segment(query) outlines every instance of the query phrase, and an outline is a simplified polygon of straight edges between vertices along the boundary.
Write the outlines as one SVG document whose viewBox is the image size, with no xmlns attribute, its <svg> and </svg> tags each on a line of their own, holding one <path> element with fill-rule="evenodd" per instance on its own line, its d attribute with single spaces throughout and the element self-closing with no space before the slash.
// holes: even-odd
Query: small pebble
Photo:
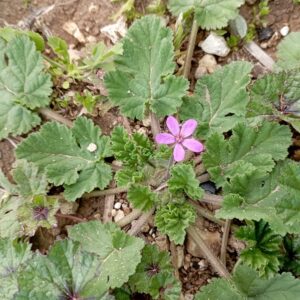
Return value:
<svg viewBox="0 0 300 300">
<path fill-rule="evenodd" d="M 93 143 L 90 143 L 87 148 L 88 151 L 91 152 L 95 152 L 97 149 L 97 145 Z"/>
<path fill-rule="evenodd" d="M 114 207 L 117 211 L 118 210 L 121 208 L 122 204 L 120 202 L 116 202 L 114 205 Z"/>
<path fill-rule="evenodd" d="M 218 36 L 218 35 L 214 33 L 210 33 L 208 37 L 202 42 L 199 45 L 205 53 L 211 54 L 219 56 L 224 57 L 228 55 L 230 51 L 230 49 L 227 44 L 225 38 L 222 36 Z"/>
<path fill-rule="evenodd" d="M 289 30 L 289 26 L 285 25 L 287 26 L 282 27 L 280 30 L 280 34 L 284 37 L 288 35 L 290 28 Z"/>
<path fill-rule="evenodd" d="M 112 217 L 115 217 L 117 213 L 118 212 L 114 209 L 112 209 L 111 213 Z"/>
<path fill-rule="evenodd" d="M 207 192 L 210 194 L 216 194 L 217 189 L 214 183 L 210 181 L 206 181 L 208 182 L 201 183 L 200 186 L 202 188 Z"/>
<path fill-rule="evenodd" d="M 265 41 L 270 39 L 273 35 L 274 32 L 272 28 L 270 27 L 263 27 L 258 30 L 258 38 L 259 42 Z"/>
<path fill-rule="evenodd" d="M 207 269 L 208 265 L 207 261 L 204 259 L 203 259 L 198 262 L 198 263 L 200 270 L 203 270 Z"/>
<path fill-rule="evenodd" d="M 122 210 L 118 210 L 116 216 L 114 217 L 114 221 L 117 222 L 123 218 L 124 218 L 125 215 L 123 211 Z"/>
</svg>

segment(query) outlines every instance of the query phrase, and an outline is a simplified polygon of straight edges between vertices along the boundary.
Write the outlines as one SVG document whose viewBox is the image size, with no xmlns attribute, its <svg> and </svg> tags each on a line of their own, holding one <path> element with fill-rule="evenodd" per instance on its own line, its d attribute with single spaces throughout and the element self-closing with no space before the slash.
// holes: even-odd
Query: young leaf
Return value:
<svg viewBox="0 0 300 300">
<path fill-rule="evenodd" d="M 182 106 L 182 110 L 180 114 L 181 118 L 186 119 L 192 118 L 199 121 L 198 130 L 199 137 L 206 138 L 212 133 L 215 132 L 221 133 L 226 132 L 233 128 L 237 123 L 245 120 L 246 108 L 249 98 L 246 88 L 250 81 L 250 73 L 253 66 L 247 62 L 234 62 L 216 71 L 211 75 L 205 75 L 198 80 L 196 87 L 196 94 L 191 100 L 186 102 L 187 105 Z M 195 113 L 195 103 L 197 108 L 197 116 Z"/>
<path fill-rule="evenodd" d="M 288 271 L 292 272 L 295 276 L 299 276 L 300 272 L 300 241 L 299 236 L 294 236 L 286 235 L 283 240 L 284 248 L 285 252 L 283 257 L 282 258 L 282 268 L 284 271 Z"/>
<path fill-rule="evenodd" d="M 107 290 L 105 282 L 101 276 L 101 262 L 96 255 L 81 250 L 80 244 L 68 240 L 64 240 L 55 243 L 51 248 L 47 256 L 36 255 L 34 259 L 30 264 L 25 272 L 23 272 L 19 278 L 19 292 L 16 299 L 31 299 L 35 300 L 47 298 L 51 300 L 62 299 L 102 299 Z"/>
<path fill-rule="evenodd" d="M 300 67 L 300 45 L 299 41 L 300 37 L 300 32 L 292 32 L 279 43 L 278 48 L 277 54 L 278 60 L 277 65 L 282 69 L 286 69 L 284 70 Z"/>
<path fill-rule="evenodd" d="M 244 0 L 184 0 L 186 1 L 178 0 L 169 0 L 169 8 L 172 13 L 177 16 L 190 10 L 194 10 L 197 22 L 201 28 L 208 29 L 214 29 L 221 28 L 226 26 L 229 20 L 233 19 L 237 16 L 238 12 L 238 8 L 244 3 Z"/>
<path fill-rule="evenodd" d="M 32 253 L 30 249 L 30 245 L 26 243 L 22 242 L 17 242 L 17 240 L 4 239 L 0 239 L 0 299 L 6 300 L 15 299 L 15 296 L 18 291 L 18 282 L 17 277 L 25 268 L 32 256 Z"/>
<path fill-rule="evenodd" d="M 287 156 L 288 152 L 287 150 L 291 143 L 291 133 L 289 127 L 280 125 L 276 123 L 265 122 L 260 126 L 250 127 L 243 123 L 239 124 L 233 129 L 232 134 L 229 140 L 225 140 L 221 134 L 212 134 L 208 139 L 206 143 L 207 152 L 203 155 L 203 161 L 214 182 L 219 186 L 223 186 L 228 179 L 238 174 L 243 173 L 251 169 L 256 168 L 259 173 L 263 175 L 272 170 L 275 164 L 274 161 L 282 160 Z"/>
<path fill-rule="evenodd" d="M 149 187 L 144 186 L 140 185 L 134 185 L 134 184 L 130 186 L 130 187 L 127 195 L 128 199 L 132 204 L 134 208 L 139 209 L 145 212 L 150 210 L 155 204 L 157 202 L 157 198 L 156 194 L 151 191 Z"/>
<path fill-rule="evenodd" d="M 70 63 L 70 59 L 68 51 L 68 46 L 66 42 L 62 39 L 61 38 L 52 36 L 48 38 L 48 44 L 56 55 L 58 56 L 58 58 L 62 60 L 65 64 L 69 64 Z"/>
<path fill-rule="evenodd" d="M 40 123 L 40 118 L 33 110 L 37 108 L 47 106 L 49 102 L 49 96 L 51 93 L 51 83 L 50 76 L 42 72 L 43 68 L 43 64 L 41 54 L 37 51 L 33 42 L 26 36 L 17 36 L 5 46 L 3 41 L 0 40 L 0 109 L 0 139 L 4 138 L 11 134 L 16 135 L 28 132 L 32 128 Z M 3 58 L 7 57 L 7 61 Z"/>
<path fill-rule="evenodd" d="M 100 136 L 100 129 L 94 126 L 91 120 L 84 117 L 79 117 L 74 123 L 74 127 L 70 129 L 63 125 L 54 122 L 45 124 L 38 132 L 32 134 L 17 147 L 16 154 L 18 158 L 23 158 L 35 164 L 46 173 L 48 180 L 55 185 L 59 185 L 64 184 L 65 191 L 64 193 L 67 200 L 73 201 L 82 196 L 85 192 L 89 192 L 96 188 L 104 189 L 109 183 L 112 177 L 111 168 L 104 162 L 103 158 L 111 155 L 109 138 L 104 136 Z M 94 152 L 89 150 L 90 145 L 96 148 Z"/>
<path fill-rule="evenodd" d="M 101 263 L 101 268 L 100 279 L 104 281 L 107 287 L 121 287 L 135 271 L 137 265 L 141 259 L 141 251 L 144 245 L 143 240 L 133 237 L 127 235 L 114 224 L 105 224 L 95 221 L 91 221 L 91 222 L 79 224 L 72 227 L 69 231 L 69 236 L 71 239 L 82 243 L 82 248 L 89 253 L 97 254 Z"/>
<path fill-rule="evenodd" d="M 217 300 L 228 300 L 232 299 L 243 300 L 263 300 L 268 299 L 277 300 L 296 299 L 298 294 L 300 293 L 300 281 L 292 276 L 290 273 L 284 273 L 276 275 L 272 278 L 268 279 L 261 279 L 255 271 L 246 266 L 241 265 L 236 268 L 236 270 L 234 274 L 232 280 L 222 279 L 218 279 L 214 280 L 209 284 L 201 288 L 200 292 L 195 296 L 195 300 L 206 300 L 210 299 Z"/>
<path fill-rule="evenodd" d="M 142 260 L 137 267 L 135 274 L 129 278 L 129 284 L 131 288 L 134 292 L 145 293 L 150 295 L 153 299 L 157 299 L 160 297 L 167 300 L 179 299 L 181 290 L 180 284 L 175 278 L 171 271 L 173 271 L 169 256 L 167 252 L 160 252 L 156 246 L 150 245 L 146 245 L 142 252 Z"/>
<path fill-rule="evenodd" d="M 279 261 L 280 251 L 280 247 L 282 240 L 282 238 L 271 230 L 268 224 L 262 220 L 258 222 L 254 221 L 255 222 L 248 225 L 240 227 L 235 233 L 236 237 L 247 242 L 247 248 L 241 252 L 240 257 L 241 261 L 248 265 L 253 269 L 257 270 L 261 276 L 270 277 L 278 272 L 280 263 Z"/>
<path fill-rule="evenodd" d="M 113 104 L 119 106 L 122 113 L 131 118 L 143 119 L 149 109 L 159 116 L 165 116 L 173 114 L 182 102 L 181 98 L 184 96 L 188 86 L 187 80 L 182 77 L 175 77 L 173 74 L 175 69 L 174 56 L 174 50 L 172 40 L 172 33 L 170 29 L 166 28 L 161 18 L 151 15 L 143 17 L 132 25 L 123 41 L 124 55 L 117 57 L 115 62 L 116 70 L 107 74 L 105 78 L 105 84 L 109 94 L 109 97 Z"/>
<path fill-rule="evenodd" d="M 252 170 L 234 177 L 224 187 L 225 197 L 221 208 L 216 215 L 221 218 L 236 218 L 242 220 L 246 219 L 258 221 L 262 219 L 270 224 L 270 226 L 274 232 L 283 235 L 287 233 L 300 233 L 300 221 L 299 210 L 300 204 L 299 200 L 300 191 L 299 187 L 300 181 L 300 168 L 298 164 L 288 160 L 285 164 L 280 164 L 275 168 L 271 174 L 261 177 L 257 170 Z"/>
<path fill-rule="evenodd" d="M 185 238 L 186 232 L 185 230 L 195 221 L 196 214 L 192 206 L 187 203 L 180 204 L 176 203 L 170 203 L 161 207 L 157 212 L 155 218 L 155 224 L 161 232 L 168 235 L 170 239 L 176 243 L 174 244 L 183 244 Z"/>
<path fill-rule="evenodd" d="M 201 199 L 204 193 L 203 189 L 199 186 L 199 182 L 196 178 L 196 176 L 192 166 L 190 165 L 182 164 L 178 164 L 174 166 L 173 166 L 170 172 L 171 176 L 168 182 L 169 191 L 172 193 L 185 192 L 188 196 L 189 197 L 194 200 L 198 200 Z"/>
</svg>

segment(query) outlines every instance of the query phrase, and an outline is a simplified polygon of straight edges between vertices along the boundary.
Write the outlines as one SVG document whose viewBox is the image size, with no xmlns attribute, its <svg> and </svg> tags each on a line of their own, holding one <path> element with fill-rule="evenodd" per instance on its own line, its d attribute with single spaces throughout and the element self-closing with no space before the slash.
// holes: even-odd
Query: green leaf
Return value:
<svg viewBox="0 0 300 300">
<path fill-rule="evenodd" d="M 113 104 L 119 106 L 122 114 L 133 119 L 135 118 L 142 120 L 148 112 L 148 108 L 159 116 L 165 116 L 175 113 L 177 109 L 182 103 L 181 99 L 185 94 L 188 87 L 188 83 L 186 79 L 172 75 L 175 71 L 174 54 L 174 50 L 172 40 L 172 33 L 170 29 L 166 28 L 161 18 L 152 15 L 143 17 L 132 25 L 123 41 L 124 54 L 115 60 L 116 71 L 108 73 L 105 78 L 105 84 L 109 94 L 109 97 Z"/>
<path fill-rule="evenodd" d="M 91 221 L 91 222 L 79 224 L 72 227 L 69 231 L 69 237 L 74 240 L 82 243 L 82 247 L 84 250 L 98 255 L 101 262 L 101 268 L 100 279 L 104 281 L 109 288 L 121 287 L 135 271 L 137 265 L 141 259 L 141 251 L 144 245 L 143 240 L 133 237 L 127 235 L 114 224 L 103 224 L 97 221 Z"/>
<path fill-rule="evenodd" d="M 199 79 L 196 86 L 196 93 L 192 100 L 187 102 L 187 106 L 184 105 L 182 109 L 181 118 L 186 119 L 192 118 L 198 120 L 199 122 L 197 134 L 202 138 L 206 139 L 211 133 L 216 132 L 221 133 L 226 132 L 233 128 L 237 123 L 245 120 L 246 108 L 249 98 L 246 88 L 250 81 L 251 64 L 247 62 L 234 62 L 214 72 L 213 74 L 204 76 Z M 196 109 L 194 108 L 196 104 Z"/>
<path fill-rule="evenodd" d="M 6 300 L 15 299 L 15 296 L 18 291 L 18 282 L 17 277 L 25 268 L 32 256 L 32 253 L 30 249 L 30 245 L 26 243 L 14 241 L 9 239 L 0 239 L 0 299 Z"/>
<path fill-rule="evenodd" d="M 124 127 L 118 126 L 114 128 L 111 136 L 112 144 L 112 150 L 115 156 L 118 160 L 122 161 L 123 165 L 127 166 L 136 170 L 140 167 L 142 167 L 152 159 L 154 150 L 154 146 L 147 136 L 139 133 L 134 133 L 130 138 Z"/>
<path fill-rule="evenodd" d="M 17 190 L 16 185 L 11 183 L 6 177 L 2 171 L 0 169 L 0 187 L 2 187 L 5 191 L 5 192 L 9 194 L 13 194 L 17 192 Z M 0 199 L 1 197 L 1 192 L 0 194 Z"/>
<path fill-rule="evenodd" d="M 162 206 L 156 213 L 155 219 L 155 223 L 159 230 L 163 233 L 168 235 L 170 239 L 176 243 L 174 244 L 183 244 L 185 238 L 186 232 L 185 230 L 195 221 L 196 214 L 193 208 L 190 204 L 186 203 L 181 204 L 177 203 L 169 203 L 169 204 Z"/>
<path fill-rule="evenodd" d="M 70 63 L 70 59 L 68 51 L 68 46 L 66 42 L 62 39 L 61 38 L 52 36 L 48 38 L 48 44 L 56 55 L 57 55 L 59 59 L 63 61 L 65 64 L 69 64 Z"/>
<path fill-rule="evenodd" d="M 234 19 L 238 14 L 238 9 L 244 2 L 244 0 L 187 0 L 183 1 L 179 0 L 169 0 L 169 8 L 171 12 L 177 16 L 190 10 L 194 10 L 197 22 L 201 28 L 208 29 L 214 29 L 221 28 L 226 26 L 229 20 Z"/>
<path fill-rule="evenodd" d="M 103 189 L 108 185 L 112 177 L 110 166 L 104 163 L 103 159 L 111 154 L 108 137 L 100 136 L 100 130 L 95 127 L 90 120 L 84 117 L 79 117 L 74 123 L 74 127 L 70 129 L 63 125 L 54 122 L 45 124 L 38 132 L 32 134 L 17 147 L 16 154 L 18 158 L 23 158 L 35 164 L 46 173 L 48 180 L 55 185 L 59 185 L 64 184 L 65 190 L 65 196 L 67 200 L 73 201 L 80 197 L 86 192 L 90 192 L 96 188 Z M 91 143 L 96 150 L 92 152 L 88 149 Z"/>
<path fill-rule="evenodd" d="M 97 255 L 82 251 L 79 243 L 75 243 L 69 240 L 64 240 L 55 243 L 51 248 L 47 256 L 37 255 L 25 272 L 23 272 L 19 278 L 19 283 L 20 291 L 15 299 L 30 299 L 34 300 L 47 299 L 52 300 L 73 298 L 88 299 L 102 299 L 107 289 L 104 282 L 100 279 L 101 269 L 101 263 Z"/>
<path fill-rule="evenodd" d="M 295 236 L 288 235 L 283 238 L 284 249 L 284 254 L 282 258 L 282 268 L 284 271 L 288 271 L 292 272 L 295 276 L 299 276 L 300 272 L 300 240 L 299 236 Z"/>
<path fill-rule="evenodd" d="M 168 181 L 169 192 L 174 193 L 183 192 L 187 194 L 187 196 L 194 200 L 198 200 L 202 198 L 204 194 L 203 188 L 199 187 L 199 182 L 196 177 L 196 175 L 191 165 L 182 164 L 178 164 L 174 166 L 173 166 L 170 173 L 171 177 Z"/>
<path fill-rule="evenodd" d="M 238 266 L 233 276 L 232 280 L 222 279 L 218 279 L 214 280 L 209 284 L 201 288 L 200 292 L 195 295 L 195 300 L 228 300 L 232 299 L 243 300 L 265 300 L 269 299 L 276 300 L 297 299 L 300 289 L 300 281 L 296 279 L 289 273 L 279 274 L 270 279 L 261 279 L 255 271 L 246 266 Z"/>
<path fill-rule="evenodd" d="M 170 299 L 179 299 L 180 295 L 181 289 L 180 285 L 172 273 L 173 271 L 169 255 L 167 252 L 160 252 L 156 246 L 150 245 L 146 245 L 142 252 L 142 260 L 137 267 L 135 274 L 131 276 L 129 280 L 129 284 L 131 288 L 134 292 L 145 293 L 150 295 L 153 299 L 157 299 L 160 296 L 167 300 Z"/>
<path fill-rule="evenodd" d="M 49 105 L 49 96 L 51 93 L 51 83 L 50 76 L 42 72 L 43 68 L 43 61 L 40 53 L 36 51 L 34 43 L 30 41 L 28 37 L 24 36 L 19 36 L 11 40 L 4 48 L 4 43 L 0 40 L 0 112 L 0 139 L 7 137 L 9 134 L 18 135 L 28 132 L 32 128 L 40 123 L 40 119 L 36 113 L 31 111 L 37 108 Z M 5 55 L 7 61 L 3 59 Z"/>
<path fill-rule="evenodd" d="M 18 160 L 12 172 L 12 175 L 17 185 L 17 190 L 20 195 L 25 198 L 30 197 L 41 194 L 45 194 L 47 190 L 48 184 L 46 177 L 35 165 L 24 160 Z"/>
<path fill-rule="evenodd" d="M 282 69 L 292 69 L 298 67 L 300 67 L 300 32 L 292 32 L 279 43 L 277 53 L 277 59 L 278 57 L 277 65 Z"/>
<path fill-rule="evenodd" d="M 247 244 L 247 248 L 240 253 L 240 257 L 241 261 L 248 265 L 259 272 L 260 276 L 270 277 L 278 272 L 280 263 L 279 260 L 280 253 L 280 249 L 282 238 L 271 230 L 268 223 L 261 220 L 259 222 L 255 222 L 248 225 L 240 227 L 235 233 L 235 234 L 238 239 L 245 240 Z"/>
<path fill-rule="evenodd" d="M 134 208 L 139 209 L 145 212 L 150 210 L 155 204 L 157 202 L 157 198 L 156 194 L 151 191 L 149 187 L 144 186 L 140 185 L 133 185 L 135 184 L 131 185 L 128 191 L 127 197 L 128 199 L 132 204 Z"/>
<path fill-rule="evenodd" d="M 257 170 L 251 170 L 244 174 L 240 174 L 232 178 L 224 187 L 225 197 L 221 208 L 216 215 L 221 218 L 236 218 L 242 220 L 246 219 L 258 221 L 262 219 L 270 224 L 270 226 L 274 232 L 283 235 L 287 233 L 299 233 L 300 223 L 299 209 L 300 205 L 299 198 L 300 200 L 300 165 L 291 161 L 287 161 L 286 163 L 278 165 L 271 174 L 261 176 Z"/>
<path fill-rule="evenodd" d="M 206 152 L 203 157 L 203 161 L 206 168 L 210 174 L 213 181 L 219 186 L 223 186 L 227 179 L 231 178 L 236 175 L 257 167 L 258 172 L 263 175 L 272 170 L 275 164 L 274 161 L 283 160 L 288 154 L 287 150 L 291 143 L 291 133 L 289 127 L 270 122 L 265 122 L 260 126 L 250 127 L 242 123 L 237 125 L 232 131 L 232 135 L 229 140 L 225 140 L 221 134 L 212 134 L 208 139 L 206 143 Z"/>
</svg>

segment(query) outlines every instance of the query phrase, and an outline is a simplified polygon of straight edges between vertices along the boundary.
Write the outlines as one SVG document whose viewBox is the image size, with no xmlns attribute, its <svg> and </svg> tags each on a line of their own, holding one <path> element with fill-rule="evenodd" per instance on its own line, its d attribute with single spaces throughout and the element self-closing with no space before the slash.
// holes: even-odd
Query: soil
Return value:
<svg viewBox="0 0 300 300">
<path fill-rule="evenodd" d="M 100 30 L 103 26 L 113 23 L 112 15 L 118 11 L 119 5 L 107 0 L 28 0 L 28 5 L 24 5 L 26 0 L 0 0 L 0 26 L 9 25 L 15 25 L 38 8 L 56 4 L 55 8 L 43 17 L 43 21 L 55 36 L 59 36 L 67 41 L 69 45 L 79 48 L 83 46 L 74 37 L 63 30 L 63 24 L 68 21 L 75 22 L 86 39 L 94 39 L 98 41 L 105 39 Z M 300 5 L 294 5 L 292 0 L 270 0 L 270 14 L 266 17 L 267 23 L 266 25 L 279 35 L 265 50 L 275 59 L 276 46 L 282 38 L 278 32 L 283 26 L 288 25 L 291 31 L 300 31 Z M 182 282 L 184 294 L 188 300 L 187 295 L 196 293 L 202 285 L 207 284 L 213 277 L 217 276 L 203 257 L 193 256 L 185 251 L 183 263 L 179 270 L 179 276 Z M 93 198 L 83 201 L 79 201 L 79 207 L 76 212 L 77 219 L 101 219 L 104 207 L 104 198 Z M 33 240 L 35 247 L 46 253 L 50 241 L 53 242 L 55 236 L 64 237 L 66 233 L 65 226 L 78 222 L 70 216 L 70 220 L 59 219 L 59 225 L 55 232 L 49 233 L 39 232 Z M 101 115 L 93 118 L 94 122 L 101 127 L 104 134 L 109 134 L 114 126 L 118 123 L 122 123 L 127 126 L 122 117 L 118 116 L 117 110 L 113 109 Z M 14 160 L 13 146 L 9 141 L 5 140 L 0 142 L 0 168 L 8 177 Z M 149 223 L 139 236 L 152 243 L 158 243 L 158 236 L 152 221 Z M 256 63 L 254 59 L 245 51 L 241 49 L 223 60 L 217 61 L 222 64 L 227 63 L 231 60 L 243 59 Z M 228 250 L 228 269 L 232 269 L 238 253 L 239 249 L 229 243 Z M 252 17 L 252 5 L 244 5 L 241 10 L 241 14 L 251 23 Z M 217 230 L 222 235 L 221 228 L 213 223 L 206 221 L 205 226 L 213 235 Z M 71 119 L 75 118 L 79 111 L 71 110 L 60 110 L 60 112 Z M 192 74 L 195 70 L 198 59 L 204 54 L 197 48 L 195 52 Z M 127 214 L 130 210 L 125 198 L 118 195 L 115 201 L 120 201 L 127 209 Z M 147 132 L 150 130 L 145 127 L 131 123 L 132 131 L 143 129 Z M 166 238 L 160 247 L 169 247 L 169 243 Z M 146 1 L 139 0 L 139 5 L 144 6 Z M 45 241 L 45 234 L 48 234 L 47 243 Z M 264 71 L 258 69 L 258 73 Z M 137 299 L 142 299 L 140 295 Z"/>
</svg>

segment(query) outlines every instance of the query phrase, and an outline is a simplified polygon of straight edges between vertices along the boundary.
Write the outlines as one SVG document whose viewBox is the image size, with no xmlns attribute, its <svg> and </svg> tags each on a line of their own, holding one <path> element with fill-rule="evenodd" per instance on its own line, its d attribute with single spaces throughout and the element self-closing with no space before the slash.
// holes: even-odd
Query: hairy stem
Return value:
<svg viewBox="0 0 300 300">
<path fill-rule="evenodd" d="M 84 198 L 89 198 L 103 196 L 112 195 L 126 192 L 128 191 L 128 187 L 116 187 L 118 188 L 113 188 L 100 191 L 95 191 L 88 193 L 85 194 L 81 197 Z"/>
<path fill-rule="evenodd" d="M 54 111 L 51 110 L 47 108 L 41 108 L 37 110 L 41 115 L 47 119 L 53 120 L 61 123 L 64 124 L 69 127 L 72 127 L 73 125 L 72 121 L 71 121 L 64 117 Z"/>
<path fill-rule="evenodd" d="M 121 227 L 123 227 L 129 224 L 134 220 L 141 216 L 143 212 L 138 209 L 133 209 L 132 212 L 127 215 L 121 219 L 117 222 L 115 223 L 117 224 Z"/>
<path fill-rule="evenodd" d="M 189 41 L 186 58 L 185 60 L 184 67 L 183 76 L 187 78 L 189 77 L 191 67 L 191 63 L 195 47 L 196 39 L 199 27 L 195 18 L 194 16 L 194 19 L 190 35 Z"/>
<path fill-rule="evenodd" d="M 230 278 L 230 274 L 220 259 L 214 255 L 210 249 L 204 241 L 199 230 L 194 226 L 190 226 L 188 230 L 187 230 L 190 235 L 194 241 L 199 247 L 202 251 L 213 268 L 221 277 Z"/>
<path fill-rule="evenodd" d="M 205 193 L 202 199 L 198 201 L 203 202 L 217 206 L 221 206 L 221 205 L 223 201 L 223 197 L 218 195 L 208 194 L 210 193 Z"/>
<path fill-rule="evenodd" d="M 150 117 L 151 125 L 151 129 L 153 137 L 155 137 L 160 131 L 160 124 L 158 119 L 156 115 L 156 114 L 151 111 L 150 112 Z"/>
<path fill-rule="evenodd" d="M 210 175 L 207 173 L 205 173 L 201 175 L 196 178 L 198 179 L 200 183 L 206 182 L 210 180 Z"/>
<path fill-rule="evenodd" d="M 230 231 L 231 224 L 231 220 L 226 220 L 223 233 L 221 248 L 221 251 L 220 258 L 223 264 L 226 266 L 226 259 L 227 249 L 228 239 Z"/>
<path fill-rule="evenodd" d="M 132 235 L 137 235 L 140 231 L 143 226 L 148 220 L 151 217 L 155 210 L 154 206 L 149 212 L 142 214 L 135 224 L 134 224 L 128 232 L 128 234 L 134 236 Z"/>
</svg>

